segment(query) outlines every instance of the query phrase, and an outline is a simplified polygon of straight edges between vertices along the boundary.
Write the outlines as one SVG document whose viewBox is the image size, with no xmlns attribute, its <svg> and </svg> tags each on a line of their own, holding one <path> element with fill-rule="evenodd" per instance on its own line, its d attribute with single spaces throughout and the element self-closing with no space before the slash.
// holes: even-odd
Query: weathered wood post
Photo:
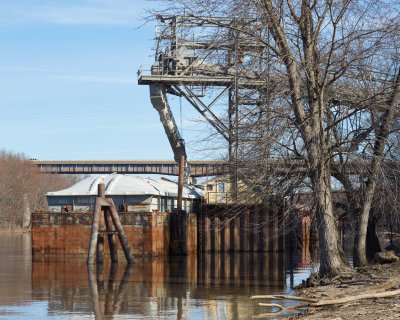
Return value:
<svg viewBox="0 0 400 320">
<path fill-rule="evenodd" d="M 122 225 L 119 219 L 118 214 L 116 210 L 113 202 L 112 199 L 108 199 L 111 205 L 110 208 L 112 220 L 115 227 L 118 232 L 118 236 L 122 247 L 126 258 L 129 264 L 133 264 L 134 263 L 134 259 L 129 246 L 129 243 L 124 232 Z"/>
<path fill-rule="evenodd" d="M 112 230 L 113 224 L 111 213 L 109 208 L 106 208 L 105 213 L 105 219 L 107 234 L 108 238 L 108 242 L 111 260 L 113 262 L 118 262 L 118 257 L 116 243 L 114 235 Z"/>
<path fill-rule="evenodd" d="M 104 234 L 102 233 L 98 233 L 97 240 L 96 261 L 99 264 L 104 262 Z M 104 230 L 105 228 L 105 221 L 104 217 L 105 211 L 103 206 L 102 205 L 100 210 L 99 217 L 99 230 Z M 100 183 L 102 184 L 98 184 L 98 197 L 104 199 L 105 199 L 105 184 Z"/>
<path fill-rule="evenodd" d="M 93 264 L 94 264 L 95 260 L 95 257 L 97 249 L 98 234 L 99 230 L 101 211 L 101 201 L 99 201 L 100 197 L 99 196 L 96 200 L 95 205 L 95 209 L 93 215 L 91 234 L 90 238 L 88 254 L 87 263 L 88 265 Z"/>
</svg>

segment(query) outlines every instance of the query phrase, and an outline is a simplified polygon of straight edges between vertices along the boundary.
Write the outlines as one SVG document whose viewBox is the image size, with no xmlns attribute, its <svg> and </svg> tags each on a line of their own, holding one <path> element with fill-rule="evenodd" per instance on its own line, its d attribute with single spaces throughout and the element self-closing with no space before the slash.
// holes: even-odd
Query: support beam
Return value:
<svg viewBox="0 0 400 320">
<path fill-rule="evenodd" d="M 112 199 L 108 199 L 111 205 L 110 206 L 111 215 L 113 223 L 115 227 L 118 232 L 118 236 L 122 247 L 126 258 L 129 264 L 133 264 L 134 263 L 134 259 L 130 249 L 128 241 L 125 234 L 117 212 L 115 208 L 115 206 Z"/>
<path fill-rule="evenodd" d="M 118 262 L 118 258 L 116 242 L 115 239 L 114 234 L 111 233 L 113 228 L 113 224 L 110 210 L 108 207 L 105 212 L 105 218 L 107 234 L 108 238 L 108 242 L 111 260 L 113 262 Z"/>
<path fill-rule="evenodd" d="M 209 118 L 205 113 L 206 110 L 201 110 L 201 109 L 197 104 L 197 103 L 190 98 L 189 95 L 182 90 L 177 86 L 174 86 L 175 89 L 178 90 L 181 95 L 185 97 L 188 102 L 209 122 L 218 132 L 219 133 L 227 140 L 229 139 L 225 132 L 226 132 L 227 128 L 223 125 L 221 128 L 220 121 L 214 114 L 214 119 L 216 119 L 215 121 Z"/>
<path fill-rule="evenodd" d="M 177 210 L 182 210 L 182 206 L 183 190 L 184 174 L 185 160 L 185 156 L 183 155 L 182 154 L 180 158 L 179 169 L 178 188 Z"/>
</svg>

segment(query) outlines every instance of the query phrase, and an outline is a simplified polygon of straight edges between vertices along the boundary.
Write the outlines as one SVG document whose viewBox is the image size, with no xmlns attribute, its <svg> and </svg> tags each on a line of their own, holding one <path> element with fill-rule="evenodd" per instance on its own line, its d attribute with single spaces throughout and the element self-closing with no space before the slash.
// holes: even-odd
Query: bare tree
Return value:
<svg viewBox="0 0 400 320">
<path fill-rule="evenodd" d="M 14 153 L 1 150 L 0 153 L 0 215 L 1 219 L 0 228 L 5 229 L 11 229 L 22 226 L 24 218 L 24 214 L 26 210 L 32 211 L 35 210 L 47 210 L 46 192 L 53 191 L 66 188 L 77 182 L 80 177 L 76 176 L 49 175 L 40 173 L 37 166 L 23 154 L 19 153 Z"/>
<path fill-rule="evenodd" d="M 399 70 L 396 57 L 398 43 L 399 18 L 397 5 L 383 1 L 319 0 L 288 1 L 276 0 L 230 1 L 164 1 L 172 12 L 183 12 L 204 22 L 224 28 L 229 32 L 218 34 L 207 48 L 214 63 L 228 61 L 223 67 L 215 70 L 244 80 L 247 76 L 247 85 L 238 81 L 231 93 L 235 94 L 235 99 L 230 101 L 226 118 L 221 121 L 227 129 L 226 139 L 229 145 L 229 159 L 235 163 L 236 175 L 250 188 L 243 188 L 241 197 L 268 199 L 271 195 L 281 193 L 289 194 L 302 188 L 311 190 L 314 196 L 320 243 L 320 274 L 337 274 L 348 269 L 348 264 L 341 253 L 333 204 L 332 177 L 336 178 L 347 192 L 349 209 L 356 212 L 359 228 L 355 242 L 356 264 L 366 265 L 365 248 L 367 228 L 372 203 L 399 97 L 398 76 Z M 214 45 L 218 38 L 226 45 L 232 38 L 234 49 L 221 58 L 221 46 Z M 208 65 L 204 58 L 203 69 L 197 68 L 199 75 L 205 73 Z M 265 84 L 251 87 L 248 83 L 257 79 Z M 191 65 L 194 69 L 200 65 L 198 56 Z M 285 170 L 281 170 L 276 160 L 280 158 Z M 231 17 L 225 21 L 214 17 Z M 232 114 L 237 119 L 231 125 Z M 257 101 L 254 105 L 243 101 Z M 249 42 L 255 43 L 258 51 Z"/>
</svg>

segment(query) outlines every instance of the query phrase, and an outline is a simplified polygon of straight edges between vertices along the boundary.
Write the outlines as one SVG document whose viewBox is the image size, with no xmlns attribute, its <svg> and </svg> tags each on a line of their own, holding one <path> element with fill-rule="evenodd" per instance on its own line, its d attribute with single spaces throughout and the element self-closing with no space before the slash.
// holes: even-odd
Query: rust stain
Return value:
<svg viewBox="0 0 400 320">
<path fill-rule="evenodd" d="M 89 244 L 93 214 L 85 212 L 34 212 L 32 215 L 32 254 L 67 254 L 78 255 L 87 254 Z M 134 213 L 119 212 L 119 216 L 122 224 L 132 252 L 136 256 L 164 256 L 169 254 L 170 231 L 169 226 L 169 213 L 165 212 L 156 212 Z M 192 214 L 188 220 L 188 253 L 197 253 L 197 226 L 196 215 Z M 117 246 L 118 254 L 123 256 L 123 250 L 118 240 L 116 240 Z M 105 244 L 105 252 L 109 255 L 108 242 L 106 239 Z"/>
</svg>

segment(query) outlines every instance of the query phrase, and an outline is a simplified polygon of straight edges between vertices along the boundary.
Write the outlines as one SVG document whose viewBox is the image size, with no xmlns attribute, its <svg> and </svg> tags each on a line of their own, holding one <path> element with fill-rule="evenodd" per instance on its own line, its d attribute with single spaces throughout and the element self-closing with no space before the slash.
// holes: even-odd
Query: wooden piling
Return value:
<svg viewBox="0 0 400 320">
<path fill-rule="evenodd" d="M 97 240 L 96 257 L 96 261 L 98 264 L 104 262 L 104 235 L 100 233 L 98 233 Z M 104 208 L 102 205 L 100 211 L 98 214 L 98 219 L 99 223 L 98 230 L 104 230 L 105 226 L 104 212 Z M 104 199 L 105 197 L 105 184 L 98 184 L 98 197 Z"/>
<path fill-rule="evenodd" d="M 93 216 L 92 226 L 88 252 L 87 264 L 90 265 L 94 264 L 96 254 L 97 256 L 97 263 L 102 264 L 104 261 L 104 232 L 108 235 L 110 254 L 112 262 L 118 262 L 116 243 L 113 234 L 112 225 L 114 225 L 126 258 L 129 264 L 133 264 L 134 260 L 130 250 L 128 241 L 126 237 L 116 209 L 112 199 L 105 199 L 105 184 L 98 184 L 98 196 L 96 199 L 95 208 Z"/>
<path fill-rule="evenodd" d="M 108 207 L 105 212 L 105 219 L 107 234 L 108 238 L 108 242 L 111 260 L 113 262 L 118 262 L 118 257 L 116 244 L 114 234 L 112 233 L 112 229 L 113 223 L 110 210 Z"/>
<path fill-rule="evenodd" d="M 100 183 L 99 185 L 98 183 L 98 197 L 101 198 L 105 198 L 105 185 L 104 183 Z"/>
<path fill-rule="evenodd" d="M 98 200 L 99 198 L 96 199 L 94 214 L 93 213 L 93 217 L 92 226 L 90 239 L 88 253 L 87 265 L 93 264 L 95 263 L 95 259 L 97 248 L 98 233 L 100 221 L 101 208 L 101 204 Z"/>
<path fill-rule="evenodd" d="M 112 220 L 115 227 L 118 232 L 118 236 L 122 247 L 126 258 L 128 262 L 128 264 L 133 264 L 134 262 L 133 256 L 130 249 L 128 241 L 125 234 L 117 212 L 113 203 L 112 199 L 108 199 L 108 200 L 111 204 L 110 208 Z"/>
<path fill-rule="evenodd" d="M 102 264 L 104 261 L 104 234 L 102 233 L 98 233 L 97 245 L 96 254 L 96 263 L 98 264 Z M 105 210 L 103 206 L 102 205 L 99 215 L 99 230 L 104 230 L 105 228 L 105 220 L 104 216 L 105 214 Z"/>
</svg>

